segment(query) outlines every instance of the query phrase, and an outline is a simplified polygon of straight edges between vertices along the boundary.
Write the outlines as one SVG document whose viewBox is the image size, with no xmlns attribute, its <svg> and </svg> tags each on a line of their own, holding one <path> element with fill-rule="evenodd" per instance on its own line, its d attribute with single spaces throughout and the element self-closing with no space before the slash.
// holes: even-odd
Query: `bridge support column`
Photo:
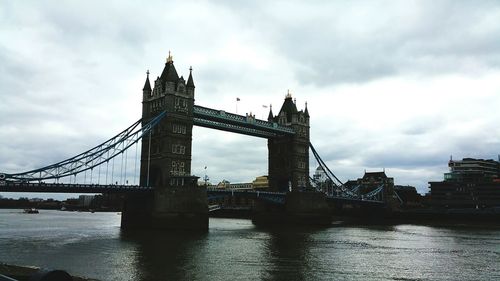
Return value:
<svg viewBox="0 0 500 281">
<path fill-rule="evenodd" d="M 197 177 L 181 176 L 177 177 L 171 177 L 171 185 L 164 185 L 155 187 L 154 192 L 143 194 L 131 194 L 126 197 L 122 214 L 121 229 L 153 229 L 176 230 L 199 230 L 204 231 L 208 230 L 208 212 L 207 193 L 205 188 L 196 186 Z"/>
<path fill-rule="evenodd" d="M 290 192 L 286 194 L 286 200 L 284 206 L 279 206 L 268 203 L 264 201 L 257 201 L 252 220 L 254 224 L 269 225 L 271 224 L 276 225 L 286 224 L 291 225 L 315 225 L 319 226 L 331 224 L 331 214 L 324 194 L 316 192 Z"/>
<path fill-rule="evenodd" d="M 203 187 L 160 187 L 155 190 L 154 210 L 152 214 L 152 228 L 157 229 L 195 230 L 200 230 L 204 231 L 208 230 L 208 206 L 206 189 Z"/>
<path fill-rule="evenodd" d="M 121 223 L 121 229 L 149 229 L 151 226 L 151 216 L 153 209 L 153 193 L 145 193 L 141 194 L 127 194 L 125 198 L 122 212 Z"/>
</svg>

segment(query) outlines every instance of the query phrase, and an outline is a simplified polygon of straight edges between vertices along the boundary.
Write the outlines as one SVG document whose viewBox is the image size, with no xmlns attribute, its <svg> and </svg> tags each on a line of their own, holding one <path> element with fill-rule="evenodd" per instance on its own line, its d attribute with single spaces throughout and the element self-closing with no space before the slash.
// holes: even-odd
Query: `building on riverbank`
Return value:
<svg viewBox="0 0 500 281">
<path fill-rule="evenodd" d="M 440 182 L 429 182 L 430 186 L 430 202 L 433 207 L 455 208 L 473 208 L 478 209 L 483 208 L 496 207 L 500 206 L 500 162 L 490 159 L 486 159 L 465 158 L 458 161 L 450 159 L 448 163 L 450 171 L 444 174 L 444 180 Z"/>
</svg>

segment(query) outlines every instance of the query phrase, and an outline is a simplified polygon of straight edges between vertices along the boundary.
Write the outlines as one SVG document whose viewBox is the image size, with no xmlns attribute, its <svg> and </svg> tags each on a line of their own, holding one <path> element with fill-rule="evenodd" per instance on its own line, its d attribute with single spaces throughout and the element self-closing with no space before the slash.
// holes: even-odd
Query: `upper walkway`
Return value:
<svg viewBox="0 0 500 281">
<path fill-rule="evenodd" d="M 295 133 L 292 128 L 283 126 L 276 123 L 257 119 L 252 115 L 248 115 L 244 116 L 226 112 L 222 110 L 218 110 L 195 105 L 193 109 L 194 125 L 215 129 L 232 132 L 253 136 L 265 138 L 271 138 L 284 135 L 294 135 Z"/>
</svg>

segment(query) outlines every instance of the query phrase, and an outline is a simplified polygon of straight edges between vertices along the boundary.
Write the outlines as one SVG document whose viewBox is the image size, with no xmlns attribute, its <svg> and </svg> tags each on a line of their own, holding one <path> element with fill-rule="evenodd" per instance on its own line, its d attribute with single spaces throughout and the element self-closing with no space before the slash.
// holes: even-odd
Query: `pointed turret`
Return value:
<svg viewBox="0 0 500 281">
<path fill-rule="evenodd" d="M 309 118 L 310 117 L 308 112 L 307 103 L 306 101 L 305 105 L 305 109 L 304 113 L 305 117 Z"/>
<path fill-rule="evenodd" d="M 146 80 L 143 88 L 142 107 L 142 116 L 144 117 L 149 115 L 150 114 L 149 110 L 148 99 L 149 101 L 152 95 L 152 91 L 149 79 L 149 71 L 148 69 L 146 73 L 147 75 Z"/>
<path fill-rule="evenodd" d="M 175 67 L 173 63 L 173 59 L 169 50 L 169 55 L 165 64 L 165 67 L 160 77 L 160 79 L 164 82 L 177 82 L 179 78 L 179 77 L 176 71 Z"/>
<path fill-rule="evenodd" d="M 147 76 L 144 87 L 143 88 L 143 92 L 147 91 L 149 92 L 153 91 L 152 90 L 149 79 L 149 70 L 147 70 Z"/>
<path fill-rule="evenodd" d="M 278 115 L 281 115 L 283 112 L 286 116 L 287 122 L 292 122 L 292 115 L 296 114 L 297 112 L 296 104 L 293 102 L 292 97 L 289 91 L 288 91 L 287 95 Z"/>
<path fill-rule="evenodd" d="M 275 121 L 274 120 L 274 118 L 272 110 L 272 105 L 270 105 L 270 109 L 268 117 L 268 121 L 271 122 Z"/>
<path fill-rule="evenodd" d="M 194 81 L 193 83 L 192 71 L 192 67 L 189 68 L 190 72 L 188 79 L 187 84 L 186 86 L 191 88 L 195 88 Z"/>
</svg>

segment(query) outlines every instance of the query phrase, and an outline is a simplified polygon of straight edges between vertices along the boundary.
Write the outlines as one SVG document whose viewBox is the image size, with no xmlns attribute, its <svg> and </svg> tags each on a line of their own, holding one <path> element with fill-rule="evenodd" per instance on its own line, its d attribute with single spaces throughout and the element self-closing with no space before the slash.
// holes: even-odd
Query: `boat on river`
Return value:
<svg viewBox="0 0 500 281">
<path fill-rule="evenodd" d="M 35 208 L 27 208 L 29 209 L 24 209 L 24 213 L 31 214 L 37 214 L 40 212 Z"/>
</svg>

